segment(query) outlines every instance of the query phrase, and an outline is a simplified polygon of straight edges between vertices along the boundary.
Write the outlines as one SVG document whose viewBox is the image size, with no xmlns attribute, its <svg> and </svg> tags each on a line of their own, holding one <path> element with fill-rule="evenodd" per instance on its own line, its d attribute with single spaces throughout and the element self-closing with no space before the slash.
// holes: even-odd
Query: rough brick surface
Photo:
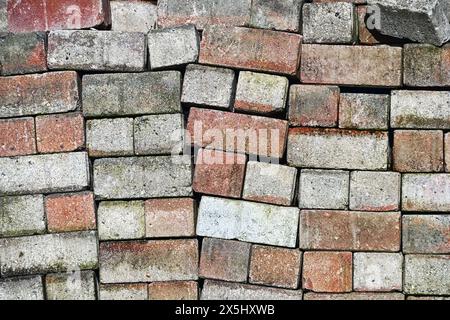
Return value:
<svg viewBox="0 0 450 320">
<path fill-rule="evenodd" d="M 405 296 L 400 293 L 371 293 L 355 292 L 350 293 L 339 293 L 335 294 L 317 293 L 305 293 L 304 300 L 336 300 L 340 301 L 345 300 L 359 300 L 363 301 L 374 300 L 380 300 L 384 301 L 389 300 L 405 300 Z"/>
<path fill-rule="evenodd" d="M 387 130 L 389 123 L 390 95 L 378 94 L 341 93 L 339 104 L 339 128 L 355 129 L 378 130 Z"/>
<path fill-rule="evenodd" d="M 445 152 L 444 156 L 445 160 L 445 170 L 446 172 L 450 172 L 450 133 L 446 133 L 445 136 L 444 144 L 445 144 L 444 148 Z"/>
<path fill-rule="evenodd" d="M 138 32 L 148 33 L 148 32 L 156 27 L 157 17 L 157 6 L 153 3 L 141 1 L 110 1 L 111 13 L 111 30 L 115 31 Z"/>
<path fill-rule="evenodd" d="M 301 22 L 302 6 L 305 0 L 279 0 L 275 1 L 253 0 L 251 10 L 251 17 L 250 26 L 257 28 L 272 29 L 286 31 L 299 32 L 301 29 Z"/>
<path fill-rule="evenodd" d="M 373 9 L 368 9 L 368 6 L 362 5 L 358 5 L 356 9 L 358 21 L 358 29 L 359 41 L 361 44 L 365 44 L 369 45 L 378 44 L 379 42 L 375 36 L 373 30 L 369 29 L 369 26 L 367 25 L 368 19 L 373 13 Z M 372 19 L 371 21 L 370 29 L 372 26 Z M 366 1 L 362 0 L 363 4 Z"/>
<path fill-rule="evenodd" d="M 403 251 L 406 253 L 434 253 L 439 254 L 446 253 L 450 253 L 450 235 L 449 231 L 450 227 L 450 215 L 404 215 L 402 219 L 403 233 Z"/>
<path fill-rule="evenodd" d="M 402 177 L 402 210 L 407 211 L 450 211 L 450 175 L 446 174 L 404 174 Z"/>
<path fill-rule="evenodd" d="M 47 275 L 45 279 L 46 294 L 47 300 L 96 300 L 96 279 L 94 271 L 82 271 L 80 272 L 53 274 Z"/>
<path fill-rule="evenodd" d="M 148 292 L 149 300 L 198 300 L 198 291 L 199 291 L 197 282 L 193 281 L 176 281 L 172 282 L 168 281 L 169 282 L 156 282 L 149 284 L 148 288 Z"/>
<path fill-rule="evenodd" d="M 19 118 L 15 119 L 8 119 L 0 120 L 0 157 L 27 155 L 36 153 L 35 123 L 33 118 Z"/>
<path fill-rule="evenodd" d="M 119 300 L 123 301 L 128 300 L 148 300 L 148 285 L 144 283 L 140 283 L 134 284 L 100 284 L 99 289 L 99 300 Z"/>
<path fill-rule="evenodd" d="M 407 294 L 432 295 L 450 295 L 450 279 L 448 275 L 450 267 L 450 256 L 446 255 L 405 255 L 405 280 L 404 289 Z"/>
<path fill-rule="evenodd" d="M 42 276 L 28 276 L 24 277 L 18 277 L 0 280 L 0 300 L 44 300 L 44 289 L 42 280 Z"/>
<path fill-rule="evenodd" d="M 133 239 L 143 238 L 145 235 L 145 222 L 144 201 L 103 201 L 99 203 L 98 212 L 98 231 L 100 240 L 110 240 Z"/>
</svg>

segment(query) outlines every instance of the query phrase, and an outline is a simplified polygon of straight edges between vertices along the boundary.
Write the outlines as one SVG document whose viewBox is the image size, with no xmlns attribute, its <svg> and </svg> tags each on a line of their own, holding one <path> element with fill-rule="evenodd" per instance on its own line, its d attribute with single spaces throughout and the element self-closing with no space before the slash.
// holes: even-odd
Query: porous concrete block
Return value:
<svg viewBox="0 0 450 320">
<path fill-rule="evenodd" d="M 2 276 L 20 275 L 38 273 L 46 273 L 96 269 L 98 265 L 98 252 L 97 248 L 98 244 L 96 232 L 92 231 L 70 233 L 52 234 L 0 239 L 0 254 L 1 272 Z"/>
<path fill-rule="evenodd" d="M 403 215 L 402 221 L 403 239 L 403 252 L 408 253 L 420 253 L 427 254 L 431 253 L 438 254 L 450 254 L 450 233 L 448 232 L 450 229 L 450 215 Z"/>
<path fill-rule="evenodd" d="M 134 119 L 134 146 L 136 155 L 151 155 L 174 154 L 179 154 L 183 151 L 184 125 L 183 114 L 163 114 L 161 115 L 152 115 L 140 117 Z"/>
<path fill-rule="evenodd" d="M 172 28 L 151 30 L 148 34 L 149 63 L 152 70 L 178 66 L 190 63 L 195 63 L 198 59 L 200 43 L 199 35 L 194 25 L 185 25 Z"/>
<path fill-rule="evenodd" d="M 116 118 L 112 119 L 98 119 L 88 120 L 86 123 L 86 138 L 87 150 L 90 157 L 122 156 L 130 155 L 134 155 L 133 130 L 133 118 Z"/>
<path fill-rule="evenodd" d="M 203 196 L 199 208 L 197 227 L 197 235 L 227 239 L 236 239 L 249 242 L 267 244 L 276 246 L 295 247 L 297 237 L 299 209 L 290 207 L 282 207 L 271 205 L 238 200 L 234 200 Z"/>
<path fill-rule="evenodd" d="M 86 117 L 98 117 L 153 114 L 176 113 L 181 112 L 181 104 L 180 100 L 181 90 L 181 73 L 178 71 L 164 71 L 162 72 L 128 73 L 118 74 L 99 74 L 85 75 L 83 78 L 83 112 Z"/>
<path fill-rule="evenodd" d="M 10 237 L 45 233 L 46 229 L 46 225 L 44 207 L 44 202 L 43 195 L 28 195 L 24 196 L 14 196 L 0 197 L 0 237 Z"/>
<path fill-rule="evenodd" d="M 25 277 L 18 277 L 2 279 L 0 281 L 0 300 L 44 300 L 44 289 L 42 280 L 42 276 L 27 276 Z"/>
<path fill-rule="evenodd" d="M 269 114 L 278 114 L 284 112 L 286 108 L 286 104 L 289 85 L 289 80 L 285 77 L 252 72 L 240 71 L 237 85 L 236 96 L 234 104 L 235 110 L 252 113 Z"/>
<path fill-rule="evenodd" d="M 405 255 L 405 277 L 404 290 L 406 294 L 431 295 L 450 295 L 450 278 L 448 275 L 450 271 L 450 256 L 446 255 Z"/>
<path fill-rule="evenodd" d="M 7 0 L 0 0 L 0 31 L 6 31 L 8 30 L 8 26 L 7 7 Z"/>
<path fill-rule="evenodd" d="M 80 271 L 65 273 L 47 274 L 45 279 L 46 296 L 47 300 L 96 300 L 96 277 L 94 271 Z"/>
<path fill-rule="evenodd" d="M 99 300 L 117 300 L 121 301 L 128 300 L 148 300 L 148 285 L 145 283 L 132 283 L 128 284 L 100 284 L 99 289 Z"/>
<path fill-rule="evenodd" d="M 159 156 L 157 157 L 141 157 L 109 158 L 99 159 L 94 162 L 94 192 L 97 198 L 103 199 L 155 198 L 160 197 L 179 197 L 192 195 L 192 166 L 190 157 L 186 156 Z"/>
<path fill-rule="evenodd" d="M 359 291 L 381 291 L 385 292 L 402 290 L 403 262 L 403 253 L 358 253 L 354 253 L 354 273 L 353 278 L 354 286 L 354 290 Z"/>
<path fill-rule="evenodd" d="M 450 174 L 403 174 L 402 179 L 402 210 L 406 211 L 441 212 L 450 211 Z"/>
<path fill-rule="evenodd" d="M 69 70 L 98 71 L 120 71 L 125 72 L 144 71 L 146 66 L 147 58 L 146 37 L 144 33 L 130 32 L 100 31 L 84 30 L 60 30 L 56 31 L 51 31 L 48 36 L 48 69 Z"/>
<path fill-rule="evenodd" d="M 0 158 L 0 194 L 19 194 L 60 192 L 76 191 L 81 190 L 89 186 L 90 177 L 89 174 L 89 162 L 86 152 L 75 152 L 73 153 L 59 153 L 55 154 L 27 156 L 12 158 Z"/>
<path fill-rule="evenodd" d="M 98 234 L 100 240 L 111 240 L 134 239 L 145 238 L 145 222 L 144 201 L 101 201 L 97 209 L 98 221 Z"/>
<path fill-rule="evenodd" d="M 183 87 L 181 101 L 184 103 L 205 106 L 218 107 L 216 108 L 227 109 L 231 107 L 232 99 L 235 88 L 235 71 L 228 69 L 218 68 L 192 64 L 187 66 L 183 83 Z"/>
<path fill-rule="evenodd" d="M 356 19 L 355 8 L 352 3 L 340 2 L 330 2 L 328 3 L 307 3 L 303 5 L 303 39 L 304 43 L 353 43 L 356 39 Z"/>
<path fill-rule="evenodd" d="M 290 206 L 294 199 L 297 171 L 295 168 L 274 164 L 252 161 L 248 161 L 247 166 L 243 194 L 243 199 L 260 202 L 270 203 L 280 205 Z"/>
<path fill-rule="evenodd" d="M 303 169 L 300 174 L 299 183 L 299 208 L 320 209 L 345 209 L 348 207 L 349 199 L 349 171 L 331 170 L 319 170 Z"/>
<path fill-rule="evenodd" d="M 272 29 L 284 31 L 299 32 L 301 31 L 302 10 L 302 6 L 305 1 L 303 0 L 277 0 L 273 1 L 259 0 L 252 0 L 250 27 Z"/>
<path fill-rule="evenodd" d="M 136 32 L 141 32 L 147 34 L 148 32 L 156 27 L 157 17 L 157 7 L 154 3 L 143 1 L 110 1 L 111 13 L 111 30 L 115 31 Z"/>
</svg>

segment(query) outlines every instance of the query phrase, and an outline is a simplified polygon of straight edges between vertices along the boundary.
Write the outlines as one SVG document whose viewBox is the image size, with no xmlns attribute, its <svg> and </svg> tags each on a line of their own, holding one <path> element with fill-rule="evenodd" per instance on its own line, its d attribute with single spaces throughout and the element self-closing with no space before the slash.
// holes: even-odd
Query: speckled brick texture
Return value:
<svg viewBox="0 0 450 320">
<path fill-rule="evenodd" d="M 169 0 L 147 1 L 103 0 L 0 0 L 0 300 L 425 300 L 450 300 L 450 46 L 449 1 L 367 0 Z"/>
</svg>

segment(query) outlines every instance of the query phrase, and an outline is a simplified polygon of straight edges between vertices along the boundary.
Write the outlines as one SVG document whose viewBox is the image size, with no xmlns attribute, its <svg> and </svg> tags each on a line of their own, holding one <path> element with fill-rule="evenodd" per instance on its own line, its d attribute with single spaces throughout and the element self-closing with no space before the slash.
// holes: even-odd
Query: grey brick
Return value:
<svg viewBox="0 0 450 320">
<path fill-rule="evenodd" d="M 77 272 L 53 274 L 48 274 L 45 279 L 46 289 L 46 296 L 48 300 L 96 300 L 96 277 L 94 271 L 80 271 L 82 272 Z"/>
<path fill-rule="evenodd" d="M 44 300 L 44 290 L 41 276 L 29 276 L 25 277 L 20 277 L 5 279 L 0 279 L 0 300 Z"/>
<path fill-rule="evenodd" d="M 90 231 L 88 232 L 80 232 L 56 234 L 51 234 L 13 238 L 0 239 L 0 254 L 1 272 L 2 276 L 20 275 L 38 273 L 61 272 L 69 270 L 77 270 L 94 269 L 98 266 L 97 247 L 97 237 L 96 232 Z"/>
<path fill-rule="evenodd" d="M 148 300 L 148 284 L 144 283 L 139 283 L 137 284 L 100 284 L 99 291 L 99 300 Z"/>
<path fill-rule="evenodd" d="M 176 113 L 181 111 L 181 105 L 180 101 L 181 91 L 181 73 L 177 71 L 166 71 L 164 72 L 130 73 L 120 74 L 103 74 L 87 75 L 83 77 L 83 109 L 84 115 L 88 117 L 105 116 L 115 116 L 149 114 Z"/>
<path fill-rule="evenodd" d="M 111 13 L 111 30 L 115 31 L 138 32 L 147 33 L 156 27 L 157 15 L 157 6 L 154 4 L 149 2 L 115 1 L 110 1 Z"/>
<path fill-rule="evenodd" d="M 97 198 L 104 199 L 150 198 L 159 197 L 179 197 L 192 195 L 192 168 L 190 156 L 160 156 L 158 157 L 145 157 L 111 158 L 99 159 L 94 162 L 94 192 Z"/>
<path fill-rule="evenodd" d="M 450 215 L 403 215 L 402 220 L 403 251 L 406 253 L 422 253 L 427 254 L 431 253 L 440 254 L 450 254 Z"/>
<path fill-rule="evenodd" d="M 404 290 L 407 294 L 430 295 L 450 295 L 450 277 L 448 276 L 450 272 L 450 256 L 446 255 L 405 255 L 405 279 Z"/>
<path fill-rule="evenodd" d="M 86 152 L 76 152 L 72 153 L 66 153 L 42 155 L 27 156 L 12 158 L 0 158 L 0 194 L 13 194 L 44 193 L 74 191 L 81 190 L 89 186 L 89 162 Z"/>
<path fill-rule="evenodd" d="M 307 3 L 303 5 L 303 41 L 306 43 L 351 43 L 355 41 L 355 28 L 356 24 L 355 19 L 355 9 L 354 4 L 342 2 L 332 2 L 330 3 Z"/>
<path fill-rule="evenodd" d="M 113 119 L 102 119 L 88 120 L 86 123 L 86 142 L 88 153 L 90 157 L 121 156 L 130 155 L 134 155 L 133 136 L 133 118 L 117 118 Z"/>
<path fill-rule="evenodd" d="M 184 134 L 183 129 L 184 127 L 183 114 L 165 114 L 163 115 L 153 115 L 141 117 L 134 120 L 134 139 L 135 153 L 138 155 L 149 155 L 172 154 L 180 154 L 183 148 L 183 138 Z"/>
<path fill-rule="evenodd" d="M 125 71 L 129 72 L 145 70 L 147 59 L 146 38 L 144 33 L 121 32 L 111 31 L 71 30 L 60 30 L 56 31 L 51 31 L 48 36 L 48 65 L 49 69 L 56 69 L 94 71 Z"/>
<path fill-rule="evenodd" d="M 345 209 L 348 207 L 349 199 L 349 172 L 336 170 L 319 170 L 303 169 L 300 174 L 299 191 L 299 208 L 320 209 Z"/>
<path fill-rule="evenodd" d="M 238 200 L 234 200 L 203 196 L 199 207 L 197 227 L 197 235 L 227 239 L 236 239 L 249 242 L 289 247 L 295 247 L 296 243 L 298 226 L 299 212 L 298 208 L 284 207 Z"/>
<path fill-rule="evenodd" d="M 45 233 L 46 227 L 44 208 L 44 200 L 43 195 L 28 195 L 26 196 L 20 196 L 0 197 L 0 237 L 6 237 L 28 235 Z"/>
<path fill-rule="evenodd" d="M 197 62 L 200 48 L 200 40 L 199 35 L 194 25 L 185 25 L 172 28 L 153 30 L 148 33 L 148 38 L 149 60 L 151 70 L 177 66 Z"/>
<path fill-rule="evenodd" d="M 305 0 L 277 0 L 273 1 L 261 0 L 252 0 L 251 20 L 250 25 L 251 27 L 271 29 L 286 31 L 300 32 L 301 28 L 301 24 L 302 6 Z"/>
<path fill-rule="evenodd" d="M 7 11 L 7 0 L 0 0 L 0 31 L 6 31 L 8 30 Z"/>
<path fill-rule="evenodd" d="M 402 179 L 402 210 L 407 211 L 422 211 L 426 212 L 441 211 L 443 212 L 450 211 L 450 174 L 403 174 Z"/>
<path fill-rule="evenodd" d="M 99 205 L 97 213 L 98 217 L 98 227 L 99 239 L 102 240 L 137 239 L 145 237 L 145 222 L 144 201 L 102 201 Z"/>
<path fill-rule="evenodd" d="M 200 65 L 188 65 L 187 67 L 183 84 L 182 97 L 181 99 L 183 103 L 215 107 L 225 109 L 230 108 L 232 101 L 232 97 L 235 85 L 235 74 L 233 70 L 220 68 L 211 67 Z"/>
</svg>

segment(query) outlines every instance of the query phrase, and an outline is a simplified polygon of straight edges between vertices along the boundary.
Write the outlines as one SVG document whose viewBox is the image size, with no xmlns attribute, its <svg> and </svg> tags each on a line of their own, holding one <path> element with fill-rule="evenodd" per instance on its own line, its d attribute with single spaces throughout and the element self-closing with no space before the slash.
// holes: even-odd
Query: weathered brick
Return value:
<svg viewBox="0 0 450 320">
<path fill-rule="evenodd" d="M 334 127 L 337 125 L 338 119 L 339 87 L 335 86 L 301 85 L 293 85 L 290 87 L 289 100 L 289 124 L 292 126 L 309 126 L 330 127 Z"/>
<path fill-rule="evenodd" d="M 300 217 L 300 248 L 306 249 L 335 250 L 368 251 L 398 251 L 400 248 L 401 235 L 400 218 L 400 212 L 368 212 L 346 211 L 324 211 L 302 210 Z"/>
<path fill-rule="evenodd" d="M 389 87 L 397 87 L 401 85 L 402 71 L 402 48 L 386 46 L 347 46 L 304 44 L 302 46 L 301 79 L 302 83 L 332 84 L 358 86 Z"/>
<path fill-rule="evenodd" d="M 147 56 L 146 39 L 145 34 L 141 33 L 106 31 L 77 30 L 73 31 L 67 30 L 60 30 L 56 31 L 51 31 L 48 36 L 48 65 L 49 69 L 54 69 L 94 71 L 122 71 L 127 72 L 140 71 L 144 71 L 147 61 Z"/>
<path fill-rule="evenodd" d="M 355 9 L 354 4 L 342 2 L 333 2 L 329 3 L 307 3 L 303 5 L 303 37 L 304 43 L 353 43 L 356 39 Z"/>
<path fill-rule="evenodd" d="M 288 130 L 288 122 L 283 120 L 278 119 L 211 110 L 196 108 L 191 108 L 188 119 L 187 130 L 190 135 L 192 143 L 198 146 L 211 148 L 228 151 L 244 152 L 265 157 L 281 158 L 284 154 Z"/>
<path fill-rule="evenodd" d="M 0 197 L 0 236 L 3 237 L 17 236 L 37 234 L 45 233 L 46 228 L 43 195 L 27 195 L 25 196 Z"/>
<path fill-rule="evenodd" d="M 18 34 L 8 33 L 0 34 L 0 73 L 2 76 L 9 75 L 42 72 L 47 70 L 46 33 L 22 33 Z"/>
<path fill-rule="evenodd" d="M 286 108 L 286 103 L 288 91 L 289 83 L 288 79 L 284 77 L 259 73 L 241 71 L 239 75 L 234 106 L 235 110 L 253 113 L 266 114 L 278 114 L 284 112 Z"/>
<path fill-rule="evenodd" d="M 81 192 L 83 193 L 64 194 L 50 195 L 45 198 L 45 208 L 47 219 L 47 227 L 50 232 L 65 232 L 91 230 L 96 229 L 96 221 L 94 197 L 92 192 Z"/>
<path fill-rule="evenodd" d="M 6 77 L 0 77 L 0 117 L 10 117 L 28 115 L 63 112 L 75 110 L 80 105 L 78 88 L 79 86 L 79 79 L 76 72 L 70 71 L 64 72 L 55 72 L 20 76 Z"/>
<path fill-rule="evenodd" d="M 20 1 L 8 1 L 8 23 L 9 31 L 17 33 L 31 31 L 43 31 L 63 29 L 82 29 L 96 27 L 104 27 L 110 23 L 110 10 L 109 1 L 101 0 L 61 0 L 57 1 L 49 0 L 40 1 L 30 0 L 24 0 Z"/>
<path fill-rule="evenodd" d="M 134 143 L 135 153 L 138 155 L 151 155 L 174 154 L 179 154 L 183 151 L 184 122 L 182 114 L 164 114 L 162 115 L 152 115 L 136 118 L 134 120 Z"/>
<path fill-rule="evenodd" d="M 299 210 L 296 208 L 284 207 L 238 200 L 225 199 L 203 196 L 199 208 L 197 227 L 197 235 L 227 239 L 234 239 L 251 242 L 278 246 L 295 247 L 297 237 Z"/>
<path fill-rule="evenodd" d="M 289 129 L 289 135 L 287 147 L 287 161 L 289 165 L 299 167 L 338 169 L 369 170 L 385 170 L 388 168 L 389 152 L 389 144 L 387 132 L 358 131 L 337 129 L 295 128 Z"/>
<path fill-rule="evenodd" d="M 77 152 L 75 153 L 67 153 L 43 155 L 26 156 L 13 158 L 0 158 L 0 194 L 16 194 L 39 193 L 44 193 L 74 191 L 82 190 L 89 185 L 89 164 L 86 152 Z"/>
<path fill-rule="evenodd" d="M 180 100 L 181 90 L 181 73 L 177 71 L 165 71 L 163 72 L 129 73 L 115 74 L 99 74 L 85 75 L 83 78 L 83 112 L 86 117 L 97 117 L 151 114 L 177 113 L 181 112 L 181 104 Z"/>
<path fill-rule="evenodd" d="M 427 44 L 405 44 L 404 46 L 403 65 L 403 76 L 405 85 L 417 87 L 441 87 L 450 86 L 450 45 L 446 45 L 439 47 Z"/>
<path fill-rule="evenodd" d="M 237 241 L 216 239 L 212 238 L 204 238 L 202 242 L 202 246 L 199 270 L 199 276 L 203 278 L 214 279 L 237 282 L 247 282 L 251 244 L 249 243 Z"/>
<path fill-rule="evenodd" d="M 405 255 L 405 276 L 404 291 L 408 294 L 431 295 L 450 295 L 450 278 L 448 275 L 450 271 L 450 256 L 446 255 Z"/>
<path fill-rule="evenodd" d="M 450 172 L 450 133 L 446 133 L 445 136 L 444 144 L 445 144 L 444 148 L 445 152 L 444 156 L 445 160 L 445 170 L 446 172 Z"/>
<path fill-rule="evenodd" d="M 110 240 L 135 239 L 144 238 L 145 234 L 145 222 L 144 201 L 102 201 L 99 205 L 97 213 L 98 215 L 98 231 L 100 240 Z"/>
<path fill-rule="evenodd" d="M 243 199 L 254 201 L 290 206 L 294 200 L 297 171 L 295 168 L 280 165 L 253 161 L 247 162 L 247 166 L 243 195 Z"/>
<path fill-rule="evenodd" d="M 83 148 L 85 143 L 84 120 L 81 113 L 68 113 L 68 114 L 40 116 L 36 117 L 36 124 L 37 146 L 39 152 L 42 153 L 65 152 L 74 151 Z"/>
<path fill-rule="evenodd" d="M 33 118 L 19 118 L 15 119 L 10 119 L 0 120 L 0 157 L 27 155 L 36 153 L 35 124 Z"/>
<path fill-rule="evenodd" d="M 305 0 L 278 0 L 274 1 L 258 0 L 253 0 L 252 5 L 250 27 L 270 29 L 285 31 L 300 32 L 301 28 L 301 22 L 302 6 Z"/>
<path fill-rule="evenodd" d="M 41 276 L 28 276 L 24 277 L 19 277 L 3 279 L 0 280 L 0 300 L 44 300 L 44 290 Z"/>
<path fill-rule="evenodd" d="M 166 281 L 179 280 L 196 280 L 198 277 L 198 244 L 196 239 L 188 239 L 186 240 L 166 240 L 123 242 L 104 242 L 100 244 L 100 278 L 102 283 L 117 283 L 140 282 Z"/>
<path fill-rule="evenodd" d="M 59 272 L 77 270 L 96 269 L 98 264 L 97 247 L 97 237 L 94 231 L 84 232 L 40 235 L 14 238 L 0 239 L 0 254 L 1 272 L 2 276 L 7 276 L 29 274 Z"/>
<path fill-rule="evenodd" d="M 8 30 L 7 11 L 7 0 L 0 0 L 0 31 L 6 31 Z"/>
<path fill-rule="evenodd" d="M 371 30 L 373 22 L 373 18 L 371 18 L 370 23 L 370 29 L 367 24 L 369 17 L 373 15 L 373 9 L 368 10 L 368 6 L 362 5 L 356 6 L 356 10 L 358 21 L 358 27 L 359 43 L 369 45 L 379 44 L 380 42 L 374 34 L 373 30 Z M 365 2 L 365 0 L 362 1 Z"/>
<path fill-rule="evenodd" d="M 348 208 L 349 198 L 349 172 L 336 170 L 317 170 L 303 169 L 300 174 L 299 185 L 299 208 L 320 209 L 344 209 Z"/>
<path fill-rule="evenodd" d="M 115 31 L 138 32 L 147 33 L 156 27 L 157 17 L 157 6 L 153 3 L 141 1 L 110 1 L 111 13 L 111 30 Z"/>
<path fill-rule="evenodd" d="M 235 68 L 270 72 L 296 76 L 299 66 L 302 36 L 296 34 L 272 31 L 273 30 L 252 29 L 239 27 L 209 26 L 203 32 L 199 59 L 200 63 L 226 66 Z"/>
<path fill-rule="evenodd" d="M 303 288 L 317 292 L 348 292 L 352 291 L 352 252 L 305 252 L 303 258 Z"/>
<path fill-rule="evenodd" d="M 299 284 L 302 257 L 301 252 L 297 249 L 292 249 L 278 248 L 266 246 L 254 245 L 251 252 L 249 279 L 250 283 L 267 285 L 271 286 L 295 289 L 297 289 Z"/>
<path fill-rule="evenodd" d="M 381 94 L 371 94 L 349 93 L 341 93 L 339 105 L 339 128 L 375 130 L 387 130 L 389 123 L 390 95 Z"/>
<path fill-rule="evenodd" d="M 235 72 L 229 69 L 209 67 L 207 66 L 191 64 L 187 66 L 184 78 L 182 95 L 181 99 L 183 103 L 204 106 L 210 106 L 225 109 L 229 109 L 231 106 L 233 93 L 235 89 Z"/>
<path fill-rule="evenodd" d="M 402 279 L 403 253 L 354 253 L 354 289 L 357 291 L 402 291 Z"/>
<path fill-rule="evenodd" d="M 438 211 L 450 211 L 450 174 L 403 174 L 402 179 L 402 210 L 407 211 L 423 211 L 427 212 Z"/>
<path fill-rule="evenodd" d="M 120 156 L 133 155 L 134 151 L 133 132 L 134 128 L 133 124 L 134 122 L 133 118 L 115 118 L 113 119 L 100 119 L 88 120 L 86 123 L 86 137 L 87 149 L 90 157 Z"/>
<path fill-rule="evenodd" d="M 198 59 L 200 43 L 199 35 L 194 25 L 184 25 L 171 28 L 163 29 L 151 30 L 148 34 L 149 61 L 151 70 L 177 66 L 196 62 Z"/>
<path fill-rule="evenodd" d="M 130 284 L 100 284 L 99 289 L 99 300 L 148 300 L 148 285 L 143 283 L 132 283 Z"/>
<path fill-rule="evenodd" d="M 444 170 L 444 136 L 442 131 L 436 130 L 395 130 L 394 133 L 393 158 L 393 169 L 400 172 L 440 172 Z"/>
<path fill-rule="evenodd" d="M 51 274 L 46 275 L 45 280 L 46 296 L 47 300 L 96 300 L 96 279 L 94 271 L 83 271 L 79 272 Z"/>
<path fill-rule="evenodd" d="M 444 91 L 418 91 L 403 90 L 399 91 L 392 91 L 391 98 L 391 127 L 396 128 L 410 128 L 433 129 L 446 129 L 450 128 L 450 92 Z"/>
<path fill-rule="evenodd" d="M 353 171 L 350 175 L 350 210 L 377 211 L 394 211 L 399 210 L 400 200 L 400 193 L 401 177 L 400 173 L 390 172 Z"/>
<path fill-rule="evenodd" d="M 217 0 L 212 2 L 208 0 L 160 0 L 158 3 L 158 26 L 163 27 L 175 26 L 192 23 L 196 25 L 198 29 L 202 29 L 209 25 L 214 24 L 233 26 L 234 25 L 240 26 L 248 24 L 250 20 L 251 4 L 252 0 Z"/>
<path fill-rule="evenodd" d="M 404 294 L 400 293 L 377 293 L 355 292 L 349 293 L 336 294 L 316 293 L 306 293 L 304 296 L 304 300 L 322 300 L 320 301 L 327 300 L 360 300 L 364 301 L 371 300 L 405 300 Z"/>
<path fill-rule="evenodd" d="M 431 253 L 441 254 L 446 253 L 450 253 L 450 215 L 404 215 L 402 218 L 403 252 L 408 253 L 422 253 L 426 254 Z"/>
<path fill-rule="evenodd" d="M 148 285 L 148 292 L 149 300 L 198 300 L 198 283 L 194 281 L 172 281 L 167 282 L 155 282 Z"/>
<path fill-rule="evenodd" d="M 196 204 L 194 200 L 190 198 L 171 198 L 169 199 L 152 199 L 145 201 L 146 237 L 150 238 L 171 237 L 190 237 L 195 236 Z"/>
<path fill-rule="evenodd" d="M 431 300 L 429 301 L 436 300 L 450 300 L 450 297 L 440 296 L 408 296 L 406 300 Z"/>
<path fill-rule="evenodd" d="M 201 296 L 201 300 L 302 300 L 302 290 L 293 290 L 273 288 L 262 286 L 246 284 L 209 280 L 205 280 Z"/>
</svg>

